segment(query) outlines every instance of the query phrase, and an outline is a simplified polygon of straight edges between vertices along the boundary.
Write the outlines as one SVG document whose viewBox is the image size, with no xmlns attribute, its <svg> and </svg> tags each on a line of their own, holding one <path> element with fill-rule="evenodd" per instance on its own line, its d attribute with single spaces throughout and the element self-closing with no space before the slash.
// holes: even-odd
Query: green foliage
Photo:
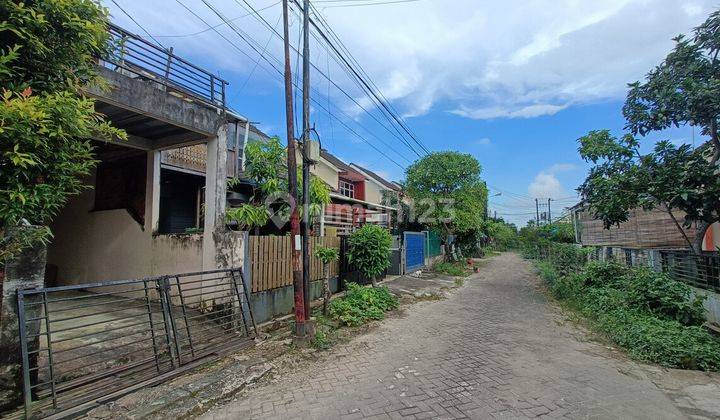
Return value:
<svg viewBox="0 0 720 420">
<path fill-rule="evenodd" d="M 95 2 L 86 0 L 42 0 L 30 2 L 3 1 L 0 10 L 0 84 L 3 88 L 0 109 L 0 225 L 0 254 L 11 255 L 36 242 L 48 242 L 51 231 L 42 229 L 24 238 L 8 237 L 8 230 L 24 219 L 33 224 L 48 224 L 70 197 L 86 188 L 80 178 L 89 174 L 95 165 L 90 138 L 125 138 L 124 132 L 112 128 L 94 108 L 94 101 L 83 96 L 79 88 L 87 84 L 99 82 L 95 70 L 96 58 L 104 56 L 108 49 L 106 26 L 107 12 Z"/>
<path fill-rule="evenodd" d="M 323 264 L 329 264 L 339 260 L 339 250 L 336 248 L 323 247 L 319 247 L 314 250 L 314 257 L 319 259 Z"/>
<path fill-rule="evenodd" d="M 574 228 L 571 223 L 558 221 L 552 224 L 539 226 L 529 225 L 519 230 L 518 237 L 518 245 L 523 255 L 527 258 L 540 258 L 545 256 L 549 248 L 555 243 L 575 244 Z"/>
<path fill-rule="evenodd" d="M 350 235 L 348 240 L 349 244 L 348 258 L 350 263 L 354 264 L 363 275 L 368 278 L 373 279 L 379 276 L 390 264 L 390 249 L 392 245 L 392 238 L 389 232 L 385 229 L 377 225 L 369 224 L 365 224 Z"/>
<path fill-rule="evenodd" d="M 499 251 L 505 251 L 516 248 L 519 244 L 518 239 L 518 232 L 516 226 L 513 224 L 507 223 L 501 220 L 485 220 L 483 230 L 489 239 L 492 248 Z"/>
<path fill-rule="evenodd" d="M 383 319 L 386 312 L 396 308 L 399 303 L 397 298 L 391 293 L 387 287 L 376 287 L 370 288 L 361 286 L 355 283 L 349 283 L 347 292 L 344 298 L 333 300 L 330 304 L 330 316 L 345 325 L 352 326 L 356 326 L 361 325 L 371 320 L 376 320 Z"/>
<path fill-rule="evenodd" d="M 550 284 L 552 293 L 563 302 L 582 313 L 594 327 L 604 333 L 612 340 L 627 351 L 634 358 L 671 367 L 711 370 L 720 370 L 720 340 L 701 327 L 704 320 L 702 303 L 703 297 L 693 297 L 691 288 L 683 283 L 672 280 L 662 273 L 658 273 L 647 268 L 630 268 L 615 262 L 591 262 L 586 265 L 572 269 L 563 269 L 557 260 L 540 260 L 537 264 L 541 277 Z"/>
<path fill-rule="evenodd" d="M 717 124 L 720 112 L 717 88 L 720 84 L 720 62 L 717 58 L 720 51 L 720 11 L 716 11 L 688 37 L 680 35 L 675 38 L 675 47 L 660 64 L 649 72 L 644 81 L 631 83 L 623 111 L 631 135 L 615 139 L 607 130 L 593 131 L 579 139 L 581 157 L 595 165 L 580 189 L 595 216 L 605 223 L 606 228 L 627 221 L 630 209 L 637 207 L 651 208 L 659 205 L 685 212 L 685 226 L 699 221 L 699 234 L 688 245 L 693 252 L 699 250 L 705 228 L 720 218 L 720 179 L 716 165 L 720 157 L 720 143 Z M 639 143 L 632 135 L 644 136 L 650 133 L 684 125 L 698 126 L 712 139 L 709 143 L 695 150 L 686 145 L 676 146 L 669 142 L 658 142 L 651 153 L 643 155 L 639 152 Z"/>
<path fill-rule="evenodd" d="M 413 163 L 406 171 L 406 191 L 415 202 L 416 210 L 420 216 L 419 222 L 432 226 L 440 227 L 444 233 L 461 233 L 481 229 L 487 204 L 487 188 L 480 178 L 481 166 L 473 156 L 456 152 L 435 152 Z"/>
<path fill-rule="evenodd" d="M 459 261 L 457 262 L 442 262 L 437 264 L 433 267 L 434 271 L 450 276 L 460 277 L 464 277 L 469 276 L 470 272 L 464 262 Z"/>
<path fill-rule="evenodd" d="M 238 230 L 246 230 L 264 226 L 269 220 L 269 214 L 267 209 L 264 205 L 247 204 L 243 204 L 237 207 L 228 209 L 226 213 L 226 220 L 238 222 Z"/>
<path fill-rule="evenodd" d="M 18 255 L 21 251 L 34 245 L 42 244 L 47 245 L 53 236 L 48 226 L 29 226 L 27 227 L 21 227 L 13 228 L 12 231 L 0 236 L 0 261 L 6 261 Z"/>
<path fill-rule="evenodd" d="M 86 0 L 43 0 L 22 2 L 6 0 L 1 0 L 0 5 L 0 69 L 0 86 L 17 93 L 29 88 L 38 93 L 54 93 L 64 91 L 75 91 L 78 86 L 91 82 L 98 82 L 94 66 L 95 58 L 107 56 L 109 46 L 106 25 L 108 18 L 107 10 L 94 1 Z"/>
<path fill-rule="evenodd" d="M 286 190 L 282 187 L 286 185 L 280 182 L 282 175 L 287 172 L 285 162 L 286 152 L 278 137 L 274 137 L 266 141 L 261 141 L 251 142 L 245 147 L 246 161 L 246 175 L 258 184 L 264 195 Z"/>
<path fill-rule="evenodd" d="M 258 185 L 254 200 L 256 206 L 263 206 L 266 199 L 276 194 L 288 191 L 286 156 L 286 149 L 280 142 L 279 138 L 274 137 L 265 142 L 252 142 L 246 146 L 246 158 L 247 166 L 246 175 Z M 330 203 L 330 191 L 327 185 L 319 178 L 312 174 L 309 187 L 310 195 L 309 215 L 311 218 L 320 216 L 322 209 L 322 205 Z M 298 168 L 298 189 L 297 193 L 298 203 L 298 209 L 301 216 L 303 210 L 299 203 L 302 203 L 302 171 Z M 289 221 L 289 202 L 276 211 L 284 215 Z M 271 209 L 267 209 L 268 214 Z M 254 225 L 260 227 L 263 225 Z"/>
</svg>

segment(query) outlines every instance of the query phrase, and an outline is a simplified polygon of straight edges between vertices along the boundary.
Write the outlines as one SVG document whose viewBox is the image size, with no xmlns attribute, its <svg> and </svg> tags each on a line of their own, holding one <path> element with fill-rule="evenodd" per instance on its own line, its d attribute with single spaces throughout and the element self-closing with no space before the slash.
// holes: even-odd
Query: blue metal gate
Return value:
<svg viewBox="0 0 720 420">
<path fill-rule="evenodd" d="M 418 270 L 425 266 L 425 234 L 421 232 L 404 232 L 405 264 L 405 271 L 406 273 Z"/>
</svg>

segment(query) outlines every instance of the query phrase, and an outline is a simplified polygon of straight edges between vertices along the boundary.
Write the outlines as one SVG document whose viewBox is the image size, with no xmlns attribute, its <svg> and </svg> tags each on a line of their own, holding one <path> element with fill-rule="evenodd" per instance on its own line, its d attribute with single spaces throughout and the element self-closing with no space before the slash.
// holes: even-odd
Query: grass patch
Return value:
<svg viewBox="0 0 720 420">
<path fill-rule="evenodd" d="M 313 314 L 315 319 L 315 334 L 310 341 L 311 345 L 320 350 L 330 349 L 336 342 L 342 341 L 344 336 L 348 334 L 343 332 L 348 326 L 350 335 L 355 327 L 359 327 L 373 320 L 382 320 L 387 312 L 395 309 L 400 305 L 397 297 L 391 293 L 387 287 L 367 287 L 352 283 L 348 283 L 347 291 L 344 297 L 336 299 L 330 302 L 328 316 L 324 316 L 318 308 Z"/>
<path fill-rule="evenodd" d="M 330 303 L 329 310 L 330 317 L 344 325 L 351 326 L 356 326 L 361 325 L 371 320 L 379 320 L 384 318 L 386 312 L 394 309 L 398 307 L 399 303 L 398 299 L 391 293 L 387 287 L 364 287 L 354 283 L 349 283 L 346 295 L 339 299 L 334 300 Z"/>
<path fill-rule="evenodd" d="M 720 339 L 709 332 L 702 326 L 704 320 L 703 297 L 693 297 L 692 288 L 648 268 L 630 268 L 614 262 L 591 262 L 579 267 L 573 258 L 564 260 L 566 265 L 558 261 L 544 260 L 536 261 L 538 273 L 547 283 L 551 292 L 563 306 L 581 315 L 591 329 L 601 333 L 637 360 L 655 363 L 666 367 L 715 371 L 720 370 Z"/>
<path fill-rule="evenodd" d="M 471 274 L 472 272 L 467 266 L 466 262 L 459 261 L 454 262 L 442 262 L 437 264 L 432 268 L 435 272 L 446 275 L 456 277 L 465 277 Z"/>
</svg>

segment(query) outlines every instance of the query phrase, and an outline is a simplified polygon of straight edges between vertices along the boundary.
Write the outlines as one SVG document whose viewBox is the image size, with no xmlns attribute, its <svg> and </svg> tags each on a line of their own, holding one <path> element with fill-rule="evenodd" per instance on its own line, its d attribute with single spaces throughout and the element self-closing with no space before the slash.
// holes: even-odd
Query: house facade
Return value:
<svg viewBox="0 0 720 420">
<path fill-rule="evenodd" d="M 356 228 L 367 223 L 377 224 L 389 228 L 391 219 L 390 214 L 398 209 L 383 204 L 383 192 L 389 188 L 358 166 L 346 163 L 326 150 L 321 150 L 319 161 L 314 164 L 311 171 L 328 185 L 331 190 L 330 194 L 332 202 L 323 209 L 319 229 L 320 235 L 332 236 L 349 234 Z M 384 181 L 389 185 L 389 181 Z"/>
<path fill-rule="evenodd" d="M 129 140 L 101 139 L 96 140 L 97 169 L 84 181 L 91 187 L 78 196 L 72 197 L 51 225 L 55 237 L 48 249 L 47 285 L 66 285 L 235 267 L 241 266 L 244 252 L 242 235 L 228 230 L 224 220 L 227 178 L 241 169 L 243 145 L 252 139 L 264 137 L 244 116 L 228 111 L 225 101 L 226 82 L 213 74 L 112 24 L 109 29 L 113 41 L 120 39 L 110 61 L 99 62 L 99 73 L 108 83 L 109 89 L 89 89 L 86 93 L 96 99 L 96 107 L 113 125 L 126 130 Z M 152 64 L 138 55 L 154 57 Z M 155 62 L 165 63 L 157 68 Z"/>
</svg>

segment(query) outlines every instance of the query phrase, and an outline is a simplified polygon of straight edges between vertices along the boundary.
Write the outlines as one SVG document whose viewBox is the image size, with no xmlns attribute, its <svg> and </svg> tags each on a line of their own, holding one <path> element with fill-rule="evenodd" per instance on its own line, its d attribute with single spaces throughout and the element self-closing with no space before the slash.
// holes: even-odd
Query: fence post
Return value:
<svg viewBox="0 0 720 420">
<path fill-rule="evenodd" d="M 171 68 L 172 59 L 173 51 L 173 47 L 172 48 L 171 46 L 167 52 L 167 59 L 164 77 L 165 81 L 168 81 Z"/>
<path fill-rule="evenodd" d="M 156 280 L 158 292 L 160 297 L 163 314 L 167 347 L 170 354 L 170 361 L 173 368 L 180 365 L 180 360 L 179 347 L 175 331 L 172 315 L 170 299 L 168 295 L 168 282 L 166 277 L 161 277 Z M 170 342 L 174 342 L 176 348 L 173 348 L 173 344 Z"/>
</svg>

